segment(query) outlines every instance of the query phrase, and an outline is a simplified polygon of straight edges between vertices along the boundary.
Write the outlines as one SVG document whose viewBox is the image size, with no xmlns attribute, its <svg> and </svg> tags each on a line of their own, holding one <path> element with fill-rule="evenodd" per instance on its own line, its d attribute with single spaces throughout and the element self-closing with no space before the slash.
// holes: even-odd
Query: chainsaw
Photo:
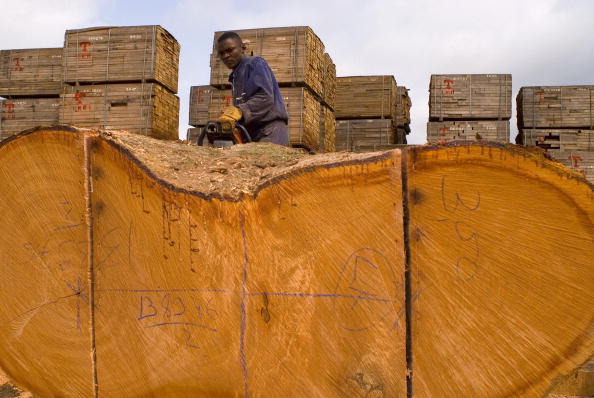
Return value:
<svg viewBox="0 0 594 398">
<path fill-rule="evenodd" d="M 206 138 L 211 145 L 215 147 L 221 147 L 252 142 L 252 140 L 248 132 L 244 126 L 238 123 L 233 124 L 231 121 L 225 120 L 211 120 L 203 127 L 197 141 L 197 145 L 202 146 L 204 145 L 204 139 Z"/>
</svg>

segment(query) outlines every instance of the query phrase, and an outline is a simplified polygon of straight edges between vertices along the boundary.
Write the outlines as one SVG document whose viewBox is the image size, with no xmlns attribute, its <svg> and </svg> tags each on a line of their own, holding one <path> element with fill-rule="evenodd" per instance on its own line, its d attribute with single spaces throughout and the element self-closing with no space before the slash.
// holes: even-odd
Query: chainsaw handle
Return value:
<svg viewBox="0 0 594 398">
<path fill-rule="evenodd" d="M 204 146 L 204 140 L 207 136 L 207 132 L 209 128 L 216 126 L 214 122 L 210 121 L 202 129 L 200 134 L 197 140 L 197 146 Z M 249 134 L 247 129 L 242 125 L 236 122 L 235 127 L 239 129 L 241 135 L 244 142 L 247 143 L 252 142 L 251 136 Z M 235 141 L 234 144 L 238 144 Z"/>
</svg>

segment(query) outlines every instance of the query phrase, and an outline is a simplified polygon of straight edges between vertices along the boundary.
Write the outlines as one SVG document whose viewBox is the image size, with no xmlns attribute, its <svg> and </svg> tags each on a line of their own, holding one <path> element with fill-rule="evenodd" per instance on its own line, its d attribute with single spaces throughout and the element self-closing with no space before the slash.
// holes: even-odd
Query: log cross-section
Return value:
<svg viewBox="0 0 594 398">
<path fill-rule="evenodd" d="M 67 396 L 98 397 L 492 397 L 512 396 L 541 397 L 593 354 L 594 196 L 592 188 L 578 175 L 543 157 L 518 148 L 489 143 L 459 144 L 363 154 L 336 153 L 313 156 L 268 144 L 248 144 L 220 150 L 166 142 L 131 134 L 52 127 L 21 133 L 0 144 L 0 230 L 0 368 L 14 383 L 42 397 Z"/>
</svg>

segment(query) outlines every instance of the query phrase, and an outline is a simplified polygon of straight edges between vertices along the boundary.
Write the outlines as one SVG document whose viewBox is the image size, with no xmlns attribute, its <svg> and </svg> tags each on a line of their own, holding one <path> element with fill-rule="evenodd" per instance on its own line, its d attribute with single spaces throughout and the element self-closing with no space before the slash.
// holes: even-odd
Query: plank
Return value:
<svg viewBox="0 0 594 398">
<path fill-rule="evenodd" d="M 366 119 L 358 120 L 355 119 L 351 120 L 336 120 L 336 151 L 355 151 L 378 150 L 382 149 L 386 145 L 390 145 L 394 144 L 395 132 L 392 120 L 388 119 Z"/>
<path fill-rule="evenodd" d="M 510 126 L 509 121 L 485 120 L 470 120 L 466 121 L 454 121 L 432 122 L 427 122 L 427 142 L 436 142 L 460 140 L 486 140 L 505 143 L 509 142 Z"/>
<path fill-rule="evenodd" d="M 409 89 L 403 86 L 397 86 L 397 96 L 395 104 L 396 106 L 395 115 L 395 126 L 403 126 L 411 123 L 410 114 L 410 109 L 412 105 L 412 102 L 408 93 Z"/>
<path fill-rule="evenodd" d="M 61 96 L 61 103 L 59 120 L 61 124 L 68 124 L 83 127 L 122 130 L 158 138 L 174 140 L 178 140 L 179 106 L 179 98 L 158 84 L 154 83 L 134 83 L 124 84 L 115 84 L 86 85 L 76 86 L 66 86 L 64 92 Z"/>
<path fill-rule="evenodd" d="M 0 96 L 7 98 L 29 96 L 37 97 L 44 96 L 58 96 L 62 90 L 62 80 L 63 68 L 62 64 L 63 48 L 38 48 L 34 49 L 26 49 L 0 50 Z"/>
<path fill-rule="evenodd" d="M 585 151 L 594 151 L 594 130 L 574 129 L 522 129 L 519 133 L 516 139 L 517 144 L 529 146 L 537 146 L 546 150 L 550 149 L 554 149 L 562 151 L 570 151 L 574 150 Z"/>
<path fill-rule="evenodd" d="M 59 98 L 22 98 L 18 99 L 0 99 L 0 139 L 4 139 L 19 132 L 38 126 L 48 126 L 58 124 L 59 118 L 59 107 L 61 102 Z"/>
<path fill-rule="evenodd" d="M 512 76 L 508 74 L 441 74 L 431 76 L 429 91 L 429 121 L 458 120 L 481 119 L 497 119 L 506 120 L 511 118 L 511 102 Z"/>
<path fill-rule="evenodd" d="M 390 75 L 380 75 L 378 76 L 360 76 L 338 77 L 337 82 L 335 106 L 335 115 L 337 119 L 359 119 L 382 118 L 396 119 L 397 86 L 395 78 Z"/>
<path fill-rule="evenodd" d="M 179 44 L 172 35 L 159 25 L 150 25 L 146 26 L 112 27 L 97 27 L 67 30 L 65 35 L 64 52 L 64 82 L 69 83 L 105 83 L 139 81 L 154 82 L 160 83 L 173 93 L 177 93 L 178 86 Z"/>
<path fill-rule="evenodd" d="M 533 128 L 585 128 L 594 129 L 594 117 L 593 113 L 594 103 L 594 86 L 539 86 L 535 87 L 521 87 L 517 97 L 518 119 L 518 129 Z"/>
</svg>

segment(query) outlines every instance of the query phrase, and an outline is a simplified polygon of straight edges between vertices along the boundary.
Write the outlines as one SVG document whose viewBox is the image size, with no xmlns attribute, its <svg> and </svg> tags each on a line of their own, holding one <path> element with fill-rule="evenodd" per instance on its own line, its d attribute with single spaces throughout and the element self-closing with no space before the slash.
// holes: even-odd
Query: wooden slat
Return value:
<svg viewBox="0 0 594 398">
<path fill-rule="evenodd" d="M 353 151 L 378 150 L 386 145 L 390 145 L 394 144 L 394 127 L 391 119 L 365 119 L 363 120 L 337 120 L 336 125 L 336 151 Z"/>
<path fill-rule="evenodd" d="M 594 151 L 563 151 L 550 149 L 546 151 L 552 158 L 569 168 L 581 174 L 594 185 Z"/>
<path fill-rule="evenodd" d="M 396 119 L 396 96 L 397 90 L 396 81 L 394 77 L 390 75 L 384 76 L 361 76 L 337 77 L 337 84 L 335 106 L 335 115 L 337 119 L 352 119 L 385 118 Z"/>
<path fill-rule="evenodd" d="M 62 64 L 63 48 L 39 48 L 32 49 L 4 50 L 0 51 L 0 96 L 6 97 L 19 96 L 43 96 L 50 95 L 57 96 L 61 93 L 62 87 Z"/>
<path fill-rule="evenodd" d="M 321 101 L 331 109 L 333 110 L 335 106 L 336 94 L 337 77 L 336 76 L 336 66 L 333 62 L 329 54 L 325 52 L 324 57 L 323 71 L 322 78 L 322 84 Z"/>
<path fill-rule="evenodd" d="M 522 129 L 516 139 L 517 144 L 529 146 L 538 146 L 545 149 L 556 149 L 562 151 L 570 151 L 574 150 L 589 151 L 594 151 L 594 130 L 568 129 Z"/>
<path fill-rule="evenodd" d="M 113 27 L 98 27 L 82 29 L 67 30 L 65 35 L 64 52 L 64 81 L 68 83 L 113 82 L 148 81 L 161 83 L 173 93 L 177 92 L 178 84 L 179 44 L 172 35 L 160 26 L 156 25 L 149 26 Z"/>
<path fill-rule="evenodd" d="M 209 85 L 202 86 L 192 86 L 190 89 L 189 123 L 192 126 L 203 126 L 209 121 L 209 108 L 213 91 L 219 90 Z"/>
<path fill-rule="evenodd" d="M 512 78 L 510 74 L 456 74 L 452 75 L 432 75 L 430 83 L 429 116 L 431 121 L 452 120 L 487 119 L 509 119 L 511 115 L 511 100 Z"/>
<path fill-rule="evenodd" d="M 274 73 L 278 83 L 282 85 L 291 84 L 307 85 L 318 97 L 322 95 L 323 68 L 325 64 L 323 43 L 315 34 L 312 29 L 306 26 L 297 26 L 295 27 L 287 27 L 235 30 L 241 37 L 247 48 L 245 52 L 246 56 L 259 56 L 265 59 Z M 217 53 L 217 39 L 225 32 L 215 32 L 210 64 L 211 68 L 210 85 L 221 88 L 229 87 L 228 77 L 231 71 L 220 60 Z"/>
<path fill-rule="evenodd" d="M 467 121 L 427 122 L 427 142 L 434 142 L 460 140 L 486 140 L 506 143 L 509 142 L 509 121 L 483 120 L 471 120 Z"/>
<path fill-rule="evenodd" d="M 540 86 L 536 87 L 522 87 L 517 97 L 518 119 L 518 126 L 519 130 L 532 127 L 539 128 L 594 128 L 594 86 Z"/>
<path fill-rule="evenodd" d="M 65 86 L 65 92 L 61 95 L 60 118 L 60 123 L 79 126 L 119 130 L 123 130 L 156 138 L 178 140 L 179 98 L 168 91 L 158 84 L 150 83 L 131 83 L 129 84 L 117 84 L 70 86 Z"/>
<path fill-rule="evenodd" d="M 320 104 L 320 142 L 318 151 L 323 152 L 334 152 L 336 149 L 336 121 L 333 110 L 324 104 Z"/>
<path fill-rule="evenodd" d="M 0 100 L 1 115 L 0 118 L 0 140 L 22 131 L 38 126 L 50 126 L 58 123 L 59 108 L 60 102 L 60 98 L 20 98 L 22 99 L 4 100 Z"/>
<path fill-rule="evenodd" d="M 397 96 L 395 104 L 396 108 L 395 113 L 395 126 L 403 126 L 410 123 L 410 109 L 412 105 L 412 102 L 408 94 L 408 89 L 403 86 L 397 86 Z"/>
</svg>

